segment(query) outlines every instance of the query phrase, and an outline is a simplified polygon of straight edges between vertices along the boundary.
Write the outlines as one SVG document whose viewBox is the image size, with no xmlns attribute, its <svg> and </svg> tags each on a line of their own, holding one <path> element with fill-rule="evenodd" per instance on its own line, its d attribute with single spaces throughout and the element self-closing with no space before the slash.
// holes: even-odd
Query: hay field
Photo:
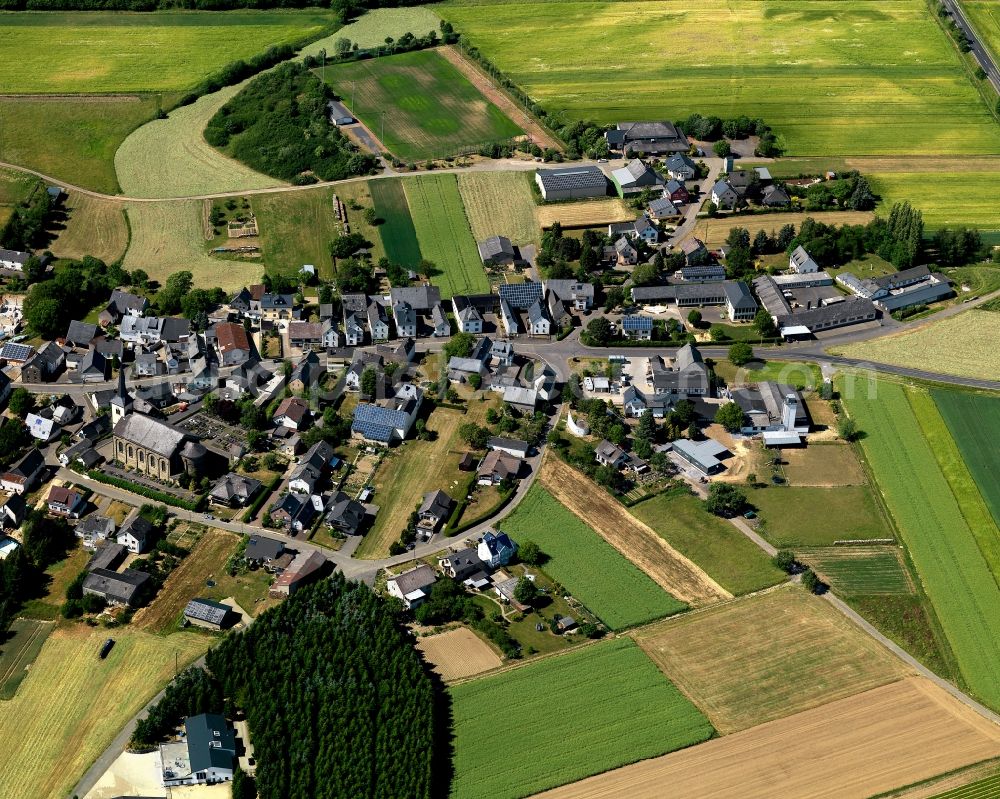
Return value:
<svg viewBox="0 0 1000 799">
<path fill-rule="evenodd" d="M 452 799 L 512 799 L 708 739 L 714 732 L 707 719 L 673 686 L 631 640 L 621 638 L 531 662 L 525 666 L 451 687 L 454 728 L 454 774 L 451 793 Z M 503 725 L 505 759 L 502 769 L 497 762 L 497 725 Z"/>
<path fill-rule="evenodd" d="M 536 482 L 510 515 L 502 520 L 500 527 L 518 542 L 533 540 L 547 557 L 543 565 L 546 575 L 560 584 L 612 630 L 620 630 L 683 611 L 687 607 L 664 590 L 563 505 Z"/>
<path fill-rule="evenodd" d="M 77 780 L 107 746 L 123 726 L 174 675 L 175 655 L 181 669 L 205 652 L 211 639 L 201 634 L 182 632 L 165 638 L 121 627 L 112 631 L 76 624 L 56 629 L 49 636 L 29 674 L 12 700 L 3 704 L 0 716 L 0 734 L 5 742 L 4 768 L 0 769 L 0 795 L 22 799 L 47 799 L 68 794 Z M 98 659 L 98 650 L 109 635 L 117 642 L 105 660 Z"/>
<path fill-rule="evenodd" d="M 465 212 L 455 174 L 431 174 L 401 181 L 403 187 L 422 256 L 436 265 L 439 273 L 431 278 L 432 284 L 440 286 L 442 298 L 449 298 L 455 294 L 476 293 L 489 293 L 490 287 Z"/>
<path fill-rule="evenodd" d="M 215 93 L 201 97 L 195 103 L 172 110 L 167 119 L 155 119 L 139 128 L 121 142 L 114 155 L 114 168 L 123 194 L 133 197 L 150 198 L 191 196 L 208 193 L 229 192 L 285 185 L 282 181 L 255 171 L 209 145 L 202 135 L 209 120 L 223 105 L 244 87 L 252 78 L 237 85 L 226 87 Z"/>
<path fill-rule="evenodd" d="M 191 552 L 169 576 L 151 604 L 137 612 L 134 617 L 134 624 L 138 629 L 156 633 L 167 633 L 177 629 L 183 610 L 190 600 L 200 596 L 208 580 L 222 574 L 226 563 L 239 543 L 239 535 L 216 529 L 210 529 L 198 542 Z"/>
<path fill-rule="evenodd" d="M 330 242 L 337 236 L 338 228 L 332 205 L 333 189 L 326 187 L 307 191 L 254 195 L 250 198 L 253 211 L 257 218 L 264 263 L 269 272 L 293 276 L 298 274 L 304 264 L 314 264 L 321 276 L 331 277 L 332 263 L 329 248 Z M 361 221 L 361 212 L 352 215 Z"/>
<path fill-rule="evenodd" d="M 838 546 L 813 549 L 795 549 L 796 557 L 811 566 L 821 578 L 839 593 L 845 595 L 904 595 L 913 593 L 913 587 L 901 562 L 899 548 L 891 546 Z"/>
<path fill-rule="evenodd" d="M 129 233 L 121 202 L 100 199 L 70 191 L 64 203 L 68 216 L 64 229 L 60 231 L 49 247 L 58 257 L 79 259 L 86 255 L 90 255 L 110 263 L 124 256 L 129 243 Z"/>
<path fill-rule="evenodd" d="M 473 151 L 482 144 L 505 141 L 523 134 L 522 130 L 491 102 L 451 63 L 435 50 L 430 49 L 329 66 L 317 73 L 343 98 L 354 103 L 352 111 L 382 142 L 388 150 L 403 160 L 412 161 L 441 158 Z"/>
<path fill-rule="evenodd" d="M 9 169 L 0 169 L 0 205 L 15 205 L 27 198 L 37 180 L 35 176 Z"/>
<path fill-rule="evenodd" d="M 10 700 L 15 694 L 23 679 L 27 676 L 45 641 L 55 627 L 51 622 L 20 618 L 16 618 L 10 623 L 9 630 L 5 633 L 0 651 L 0 700 Z"/>
<path fill-rule="evenodd" d="M 895 202 L 909 201 L 922 212 L 925 224 L 930 229 L 948 226 L 963 226 L 988 230 L 1000 229 L 1000 199 L 996 187 L 1000 181 L 1000 171 L 973 173 L 956 171 L 945 173 L 911 172 L 882 172 L 869 174 L 872 190 L 882 198 L 878 210 L 885 214 Z M 937 184 L 962 187 L 956 194 L 927 191 L 927 186 Z"/>
<path fill-rule="evenodd" d="M 458 175 L 458 186 L 474 238 L 478 241 L 497 235 L 507 236 L 514 244 L 528 244 L 539 240 L 540 232 L 533 214 L 535 202 L 531 187 L 532 173 L 510 172 L 467 172 Z"/>
<path fill-rule="evenodd" d="M 565 228 L 600 227 L 611 223 L 634 220 L 637 213 L 628 207 L 624 200 L 617 198 L 583 200 L 574 202 L 537 205 L 535 215 L 538 226 L 543 229 L 551 227 L 553 223 L 558 222 Z"/>
<path fill-rule="evenodd" d="M 681 119 L 691 113 L 760 116 L 773 126 L 790 155 L 941 154 L 1000 153 L 1000 130 L 968 78 L 956 52 L 922 1 L 814 0 L 806 4 L 792 0 L 738 1 L 708 0 L 695 6 L 647 2 L 631 4 L 566 0 L 528 4 L 498 0 L 451 0 L 435 9 L 548 111 L 565 110 L 568 118 L 610 123 L 625 119 Z"/>
<path fill-rule="evenodd" d="M 418 639 L 416 646 L 433 669 L 446 682 L 475 675 L 502 666 L 502 661 L 499 655 L 486 643 L 466 627 L 460 627 L 446 632 Z"/>
<path fill-rule="evenodd" d="M 607 799 L 624 796 L 634 799 L 659 799 L 668 785 L 671 799 L 773 799 L 776 795 L 790 799 L 862 799 L 1000 755 L 1000 730 L 925 679 L 913 677 L 666 756 L 646 761 L 538 795 L 538 799 Z"/>
<path fill-rule="evenodd" d="M 115 152 L 123 141 L 137 128 L 155 117 L 161 99 L 154 95 L 56 97 L 0 97 L 0 116 L 3 120 L 3 134 L 0 138 L 0 160 L 30 168 L 68 183 L 101 192 L 113 194 L 119 191 L 114 164 Z"/>
<path fill-rule="evenodd" d="M 215 259 L 207 254 L 203 221 L 205 212 L 201 200 L 177 202 L 126 204 L 132 234 L 131 243 L 125 257 L 124 266 L 127 270 L 144 269 L 151 279 L 163 283 L 170 274 L 183 270 L 192 271 L 194 286 L 207 288 L 219 286 L 228 291 L 259 281 L 263 273 L 263 265 L 255 262 Z"/>
<path fill-rule="evenodd" d="M 397 179 L 371 180 L 367 185 L 378 216 L 382 221 L 378 229 L 378 237 L 386 256 L 392 262 L 412 268 L 418 267 L 422 257 L 420 247 L 401 180 Z"/>
<path fill-rule="evenodd" d="M 540 483 L 561 503 L 586 524 L 591 526 L 604 539 L 673 596 L 694 606 L 708 604 L 732 596 L 728 592 L 693 562 L 678 552 L 653 530 L 630 514 L 624 507 L 586 477 L 556 457 L 547 454 L 539 474 Z"/>
<path fill-rule="evenodd" d="M 147 13 L 97 12 L 78 13 L 32 12 L 22 11 L 1 16 L 6 46 L 19 57 L 0 61 L 0 84 L 6 92 L 22 94 L 106 93 L 186 91 L 231 61 L 248 58 L 276 45 L 293 43 L 304 38 L 319 37 L 332 31 L 338 22 L 334 13 L 311 10 L 307 11 L 232 11 L 208 14 L 180 11 Z"/>
<path fill-rule="evenodd" d="M 706 218 L 697 220 L 692 235 L 702 240 L 708 247 L 723 245 L 732 227 L 742 227 L 747 229 L 753 237 L 758 230 L 777 233 L 785 224 L 792 224 L 798 229 L 805 218 L 810 217 L 819 222 L 838 225 L 866 225 L 874 216 L 872 212 L 854 211 L 827 211 L 806 213 L 772 213 L 755 215 Z"/>
<path fill-rule="evenodd" d="M 681 495 L 663 493 L 637 504 L 632 510 L 633 515 L 654 530 L 671 545 L 702 568 L 730 593 L 737 595 L 759 590 L 785 580 L 788 575 L 773 566 L 765 553 L 731 524 L 707 512 L 700 499 L 689 494 Z"/>
<path fill-rule="evenodd" d="M 720 733 L 730 733 L 786 716 L 888 683 L 909 673 L 906 667 L 824 601 L 795 586 L 785 586 L 765 593 L 653 625 L 636 632 L 634 638 L 661 669 L 707 714 Z"/>
<path fill-rule="evenodd" d="M 807 448 L 782 450 L 781 457 L 784 462 L 782 468 L 785 477 L 791 486 L 804 486 L 823 487 L 853 485 L 864 485 L 866 481 L 862 467 L 850 446 L 838 443 L 812 443 Z"/>
<path fill-rule="evenodd" d="M 363 48 L 381 46 L 387 36 L 397 39 L 408 32 L 418 36 L 439 30 L 440 18 L 428 7 L 419 6 L 407 8 L 378 8 L 367 11 L 359 18 L 337 31 L 334 38 L 346 37 Z M 313 45 L 323 46 L 323 42 L 318 42 Z"/>
<path fill-rule="evenodd" d="M 995 380 L 1000 373 L 1000 351 L 995 347 L 1000 334 L 1000 314 L 974 309 L 895 334 L 838 348 L 837 353 L 851 358 L 911 368 L 929 372 L 990 380 Z"/>
<path fill-rule="evenodd" d="M 874 392 L 856 391 L 845 396 L 845 406 L 865 435 L 860 442 L 865 454 L 955 656 L 972 695 L 994 707 L 1000 707 L 1000 590 L 955 494 L 944 474 L 902 386 L 880 379 Z"/>
</svg>

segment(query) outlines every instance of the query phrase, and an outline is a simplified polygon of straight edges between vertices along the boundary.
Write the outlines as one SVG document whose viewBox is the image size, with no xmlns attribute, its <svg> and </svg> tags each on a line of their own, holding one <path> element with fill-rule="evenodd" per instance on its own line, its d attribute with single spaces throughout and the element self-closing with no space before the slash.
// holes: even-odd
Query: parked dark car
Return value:
<svg viewBox="0 0 1000 799">
<path fill-rule="evenodd" d="M 102 660 L 106 658 L 115 644 L 115 640 L 112 638 L 108 638 L 103 644 L 99 652 L 99 656 Z"/>
</svg>

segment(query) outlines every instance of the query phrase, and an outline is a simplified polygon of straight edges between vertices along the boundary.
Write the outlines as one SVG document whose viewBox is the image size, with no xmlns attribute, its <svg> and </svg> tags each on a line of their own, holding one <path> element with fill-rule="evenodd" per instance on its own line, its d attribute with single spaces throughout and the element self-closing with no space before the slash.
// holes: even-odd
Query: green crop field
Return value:
<svg viewBox="0 0 1000 799">
<path fill-rule="evenodd" d="M 379 226 L 378 232 L 387 257 L 391 262 L 416 269 L 422 257 L 420 248 L 404 190 L 400 180 L 383 179 L 370 181 L 369 186 L 375 209 L 382 222 Z"/>
<path fill-rule="evenodd" d="M 1000 773 L 984 779 L 934 795 L 931 799 L 997 799 L 1000 795 Z"/>
<path fill-rule="evenodd" d="M 456 67 L 433 49 L 325 67 L 324 78 L 345 100 L 354 102 L 353 112 L 383 143 L 388 150 L 403 160 L 412 161 L 440 158 L 472 151 L 482 144 L 505 140 L 521 135 L 523 131 L 483 96 Z"/>
<path fill-rule="evenodd" d="M 939 173 L 904 172 L 892 173 L 874 173 L 869 175 L 873 191 L 881 198 L 879 212 L 885 214 L 894 203 L 908 200 L 922 212 L 926 226 L 931 229 L 947 226 L 963 226 L 988 230 L 1000 229 L 1000 194 L 994 189 L 1000 182 L 1000 171 L 973 173 L 961 172 Z M 963 187 L 959 194 L 928 192 L 926 186 L 936 184 Z"/>
<path fill-rule="evenodd" d="M 695 563 L 724 588 L 734 595 L 755 591 L 782 581 L 787 576 L 772 565 L 769 559 L 757 546 L 728 523 L 704 510 L 699 500 L 693 496 L 660 494 L 635 506 L 632 513 L 652 528 L 672 546 Z"/>
<path fill-rule="evenodd" d="M 995 59 L 1000 58 L 1000 11 L 995 0 L 960 0 L 960 4 L 966 16 L 972 24 L 976 32 L 985 42 Z"/>
<path fill-rule="evenodd" d="M 561 504 L 537 483 L 500 526 L 517 541 L 534 540 L 550 559 L 543 565 L 544 570 L 560 583 L 612 629 L 634 626 L 684 609 L 685 605 L 672 597 Z"/>
<path fill-rule="evenodd" d="M 804 3 L 793 0 L 711 0 L 693 5 L 657 2 L 587 2 L 568 0 L 529 3 L 500 0 L 451 0 L 434 8 L 548 110 L 565 110 L 569 117 L 608 123 L 631 119 L 680 119 L 691 113 L 760 116 L 772 125 L 790 154 L 1000 153 L 1000 130 L 964 70 L 957 53 L 922 0 L 814 0 Z"/>
<path fill-rule="evenodd" d="M 828 546 L 839 540 L 860 540 L 892 537 L 892 532 L 887 527 L 869 488 L 863 485 L 826 487 L 796 486 L 773 487 L 748 490 L 749 501 L 757 509 L 764 524 L 762 534 L 777 547 L 811 546 Z"/>
<path fill-rule="evenodd" d="M 455 176 L 451 173 L 404 179 L 403 186 L 422 256 L 436 265 L 439 274 L 432 277 L 431 282 L 440 287 L 443 298 L 465 293 L 489 293 L 490 287 L 467 220 Z"/>
<path fill-rule="evenodd" d="M 713 728 L 703 714 L 671 684 L 646 655 L 630 639 L 618 639 L 539 661 L 502 674 L 461 684 L 450 689 L 454 722 L 454 778 L 451 795 L 455 799 L 514 799 L 703 741 L 713 736 Z M 497 762 L 497 725 L 503 727 L 503 764 Z"/>
<path fill-rule="evenodd" d="M 912 592 L 912 588 L 895 549 L 888 547 L 853 547 L 841 546 L 815 549 L 796 549 L 796 556 L 811 566 L 827 580 L 834 589 L 847 594 L 875 595 L 880 594 L 907 594 Z"/>
<path fill-rule="evenodd" d="M 961 453 L 963 459 L 996 523 L 1000 526 L 1000 455 L 996 444 L 1000 438 L 1000 401 L 995 396 L 945 390 L 933 390 L 931 395 Z"/>
<path fill-rule="evenodd" d="M 265 265 L 268 271 L 288 275 L 296 275 L 304 264 L 313 264 L 321 276 L 329 276 L 332 266 L 329 245 L 338 232 L 332 204 L 333 189 L 323 188 L 310 191 L 253 195 L 251 202 L 258 224 Z"/>
<path fill-rule="evenodd" d="M 926 440 L 902 386 L 883 380 L 875 383 L 876 391 L 855 390 L 846 394 L 846 406 L 864 434 L 861 444 L 958 662 L 960 671 L 973 693 L 992 706 L 1000 708 L 1000 590 L 980 550 L 959 505 Z"/>
<path fill-rule="evenodd" d="M 326 35 L 337 25 L 335 13 L 312 10 L 298 11 L 158 12 L 154 13 L 98 12 L 19 12 L 0 15 L 7 52 L 17 52 L 19 57 L 0 60 L 0 84 L 5 92 L 22 94 L 105 93 L 184 91 L 231 61 L 248 58 L 273 46 Z"/>
<path fill-rule="evenodd" d="M 0 160 L 30 168 L 72 184 L 107 193 L 116 193 L 119 188 L 114 167 L 115 152 L 123 141 L 137 128 L 155 117 L 159 101 L 155 96 L 86 97 L 0 97 L 0 118 L 3 124 L 0 139 Z"/>
<path fill-rule="evenodd" d="M 48 636 L 55 626 L 48 622 L 17 618 L 11 622 L 8 636 L 0 645 L 0 700 L 10 700 L 15 694 L 22 681 L 27 675 Z"/>
</svg>

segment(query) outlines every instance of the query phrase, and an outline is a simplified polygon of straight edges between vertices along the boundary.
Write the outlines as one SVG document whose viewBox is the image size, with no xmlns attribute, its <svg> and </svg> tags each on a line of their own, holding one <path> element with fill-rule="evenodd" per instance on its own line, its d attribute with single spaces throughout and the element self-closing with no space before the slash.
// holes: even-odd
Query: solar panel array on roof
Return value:
<svg viewBox="0 0 1000 799">
<path fill-rule="evenodd" d="M 526 282 L 518 284 L 506 284 L 500 285 L 499 290 L 500 297 L 506 301 L 510 307 L 520 310 L 527 310 L 536 302 L 542 299 L 543 293 L 542 283 L 532 282 Z"/>
<path fill-rule="evenodd" d="M 622 317 L 622 329 L 628 331 L 632 330 L 639 331 L 652 330 L 653 322 L 652 318 L 632 315 Z"/>
<path fill-rule="evenodd" d="M 353 418 L 355 422 L 380 424 L 396 428 L 401 428 L 407 426 L 408 416 L 404 412 L 366 403 L 360 403 L 355 410 Z"/>
<path fill-rule="evenodd" d="M 582 166 L 559 169 L 537 170 L 538 177 L 544 185 L 547 191 L 586 187 L 605 187 L 607 182 L 605 175 L 599 168 L 590 166 Z"/>
<path fill-rule="evenodd" d="M 231 609 L 226 605 L 209 600 L 197 598 L 190 600 L 185 609 L 184 615 L 187 617 L 207 622 L 212 624 L 221 625 L 225 620 Z"/>
<path fill-rule="evenodd" d="M 31 356 L 34 351 L 33 347 L 29 345 L 16 343 L 6 343 L 0 350 L 0 359 L 12 361 L 27 361 Z"/>
<path fill-rule="evenodd" d="M 361 435 L 368 440 L 388 443 L 392 440 L 394 432 L 394 428 L 383 424 L 355 420 L 352 424 L 352 431 Z"/>
</svg>

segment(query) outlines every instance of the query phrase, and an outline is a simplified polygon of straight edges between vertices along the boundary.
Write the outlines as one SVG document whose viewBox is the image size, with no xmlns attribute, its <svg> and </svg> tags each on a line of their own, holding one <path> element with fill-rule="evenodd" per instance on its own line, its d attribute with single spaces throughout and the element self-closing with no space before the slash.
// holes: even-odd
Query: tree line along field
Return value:
<svg viewBox="0 0 1000 799">
<path fill-rule="evenodd" d="M 905 666 L 825 602 L 794 586 L 783 586 L 766 592 L 642 628 L 633 635 L 640 646 L 664 672 L 706 714 L 720 733 L 728 734 L 862 692 L 897 679 L 909 673 Z"/>
<path fill-rule="evenodd" d="M 489 293 L 490 288 L 476 244 L 469 227 L 455 175 L 451 174 L 430 175 L 405 179 L 402 183 L 422 256 L 435 264 L 439 273 L 431 277 L 431 282 L 440 287 L 443 299 L 457 294 Z"/>
<path fill-rule="evenodd" d="M 617 639 L 548 658 L 500 674 L 451 687 L 454 740 L 454 776 L 451 795 L 454 799 L 514 799 L 703 741 L 713 736 L 713 728 L 703 714 L 671 684 L 632 640 Z M 502 766 L 497 760 L 498 746 L 504 750 Z M 497 742 L 498 728 L 503 728 L 503 743 Z"/>
<path fill-rule="evenodd" d="M 129 244 L 129 232 L 124 213 L 123 202 L 98 198 L 70 190 L 62 203 L 68 217 L 48 248 L 59 257 L 79 259 L 89 255 L 111 263 L 123 257 Z"/>
<path fill-rule="evenodd" d="M 397 39 L 408 32 L 419 36 L 439 29 L 440 19 L 430 8 L 422 6 L 394 8 L 375 8 L 368 11 L 338 31 L 335 38 L 346 38 L 364 48 L 371 48 L 384 45 L 386 36 Z"/>
<path fill-rule="evenodd" d="M 902 385 L 878 379 L 873 390 L 855 389 L 844 393 L 846 406 L 863 433 L 862 447 L 957 660 L 961 674 L 972 693 L 992 707 L 1000 707 L 1000 589 L 923 432 Z"/>
<path fill-rule="evenodd" d="M 966 312 L 895 334 L 834 349 L 836 353 L 849 357 L 883 363 L 936 373 L 992 380 L 1000 373 L 1000 353 L 994 345 L 1000 336 L 1000 313 L 972 309 Z"/>
<path fill-rule="evenodd" d="M 564 110 L 570 118 L 606 123 L 635 119 L 680 119 L 694 112 L 729 117 L 741 114 L 763 118 L 773 127 L 789 154 L 972 154 L 1000 152 L 1000 130 L 964 70 L 957 52 L 922 1 L 816 0 L 805 4 L 791 0 L 739 1 L 708 0 L 690 8 L 668 3 L 581 2 L 577 0 L 526 3 L 497 0 L 451 0 L 435 9 L 548 111 Z"/>
<path fill-rule="evenodd" d="M 185 91 L 229 62 L 248 58 L 276 45 L 289 44 L 310 36 L 317 38 L 332 30 L 338 21 L 335 13 L 320 11 L 243 11 L 209 12 L 179 11 L 130 13 L 124 12 L 21 12 L 3 14 L 0 20 L 9 52 L 17 52 L 19 57 L 4 59 L 0 66 L 0 82 L 5 92 L 18 94 L 111 93 Z"/>
<path fill-rule="evenodd" d="M 632 511 L 635 516 L 653 529 L 677 550 L 696 563 L 733 595 L 743 594 L 773 585 L 785 579 L 786 575 L 772 565 L 768 557 L 752 542 L 728 523 L 702 509 L 700 500 L 688 494 L 674 495 L 662 493 L 635 506 Z"/>
<path fill-rule="evenodd" d="M 1000 171 L 974 173 L 960 172 L 941 173 L 917 172 L 896 172 L 874 173 L 869 176 L 873 191 L 880 196 L 879 211 L 885 213 L 896 202 L 908 201 L 922 212 L 925 223 L 929 229 L 951 226 L 963 226 L 987 230 L 1000 230 L 1000 198 L 995 188 L 1000 182 Z M 926 187 L 938 182 L 944 185 L 962 186 L 962 191 L 955 194 L 926 191 Z"/>
<path fill-rule="evenodd" d="M 423 50 L 325 67 L 316 72 L 341 95 L 358 118 L 378 137 L 388 150 L 402 160 L 413 161 L 441 158 L 471 151 L 483 144 L 508 140 L 522 134 L 522 130 L 481 94 L 458 69 L 434 50 Z"/>
<path fill-rule="evenodd" d="M 686 605 L 670 595 L 562 505 L 540 485 L 535 484 L 511 514 L 501 522 L 502 529 L 518 541 L 534 540 L 548 558 L 543 565 L 545 572 L 560 583 L 592 612 L 612 629 L 635 626 L 685 609 Z"/>
<path fill-rule="evenodd" d="M 74 784 L 132 716 L 174 675 L 175 664 L 183 668 L 206 650 L 212 639 L 200 633 L 177 632 L 166 638 L 121 627 L 113 632 L 116 643 L 106 659 L 98 659 L 99 650 L 109 631 L 74 625 L 53 630 L 13 699 L 4 703 L 0 719 L 0 734 L 5 742 L 5 768 L 0 769 L 0 795 L 25 799 L 48 799 L 69 794 Z"/>
</svg>

